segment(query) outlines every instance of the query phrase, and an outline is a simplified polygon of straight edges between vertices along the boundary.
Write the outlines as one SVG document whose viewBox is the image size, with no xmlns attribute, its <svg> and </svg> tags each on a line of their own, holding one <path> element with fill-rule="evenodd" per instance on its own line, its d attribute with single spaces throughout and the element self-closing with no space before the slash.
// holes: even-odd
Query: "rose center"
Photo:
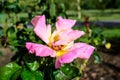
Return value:
<svg viewBox="0 0 120 80">
<path fill-rule="evenodd" d="M 62 50 L 63 45 L 56 45 L 58 46 L 53 45 L 52 48 L 53 49 L 56 51 L 58 51 Z"/>
</svg>

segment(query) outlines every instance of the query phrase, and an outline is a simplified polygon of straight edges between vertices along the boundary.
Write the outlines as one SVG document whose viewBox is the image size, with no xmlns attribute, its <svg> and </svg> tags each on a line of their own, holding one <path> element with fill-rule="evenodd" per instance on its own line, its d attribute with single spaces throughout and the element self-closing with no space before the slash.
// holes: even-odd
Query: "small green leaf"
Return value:
<svg viewBox="0 0 120 80">
<path fill-rule="evenodd" d="M 4 32 L 2 27 L 0 27 L 0 37 L 4 35 Z"/>
<path fill-rule="evenodd" d="M 62 71 L 58 70 L 54 72 L 55 80 L 67 80 L 68 78 Z"/>
<path fill-rule="evenodd" d="M 79 75 L 79 71 L 78 68 L 75 67 L 68 64 L 66 64 L 62 66 L 60 70 L 66 75 L 71 78 L 73 78 Z"/>
<path fill-rule="evenodd" d="M 13 27 L 11 27 L 7 29 L 6 33 L 9 44 L 13 44 L 12 45 L 16 44 L 17 40 L 16 42 L 16 35 L 15 28 Z"/>
<path fill-rule="evenodd" d="M 21 76 L 22 80 L 35 80 L 35 76 L 34 78 L 33 75 L 30 71 L 25 68 L 24 67 L 23 73 L 22 71 Z"/>
<path fill-rule="evenodd" d="M 33 71 L 32 73 L 34 74 L 36 80 L 43 80 L 43 76 L 41 72 L 37 71 Z"/>
<path fill-rule="evenodd" d="M 14 62 L 12 62 L 0 68 L 0 80 L 10 80 L 11 76 L 17 71 L 22 68 L 17 64 Z"/>
<path fill-rule="evenodd" d="M 7 29 L 6 33 L 8 38 L 12 38 L 12 39 L 16 38 L 16 34 L 15 29 L 14 27 L 11 27 Z"/>
<path fill-rule="evenodd" d="M 23 58 L 28 68 L 32 71 L 36 71 L 39 67 L 38 57 L 37 57 L 32 54 L 26 54 Z"/>
<path fill-rule="evenodd" d="M 28 67 L 31 71 L 36 71 L 39 67 L 39 63 L 36 61 L 30 63 L 26 62 L 26 63 Z"/>
<path fill-rule="evenodd" d="M 50 14 L 51 18 L 55 17 L 56 15 L 56 8 L 55 10 L 56 7 L 54 3 L 53 2 L 50 6 Z"/>
<path fill-rule="evenodd" d="M 101 58 L 99 54 L 95 51 L 93 54 L 94 60 L 95 58 L 94 62 L 97 63 L 101 63 Z"/>
<path fill-rule="evenodd" d="M 22 69 L 17 70 L 11 77 L 10 80 L 17 80 L 17 79 L 20 75 L 22 71 Z"/>
<path fill-rule="evenodd" d="M 22 71 L 21 76 L 22 80 L 43 80 L 43 78 L 40 72 L 36 71 L 32 71 L 32 72 L 28 70 L 26 69 L 28 68 L 24 68 L 23 73 Z"/>
<path fill-rule="evenodd" d="M 0 51 L 0 56 L 2 56 L 2 51 Z"/>
</svg>

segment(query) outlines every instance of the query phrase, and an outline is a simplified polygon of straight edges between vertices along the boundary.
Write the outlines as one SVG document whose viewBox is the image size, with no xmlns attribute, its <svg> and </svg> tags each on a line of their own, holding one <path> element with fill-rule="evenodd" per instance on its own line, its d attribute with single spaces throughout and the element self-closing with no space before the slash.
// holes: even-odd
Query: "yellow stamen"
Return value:
<svg viewBox="0 0 120 80">
<path fill-rule="evenodd" d="M 59 39 L 58 35 L 54 36 L 54 41 L 58 41 Z"/>
<path fill-rule="evenodd" d="M 67 51 L 59 50 L 61 51 L 56 51 L 57 55 L 57 57 L 64 55 L 66 52 Z"/>
</svg>

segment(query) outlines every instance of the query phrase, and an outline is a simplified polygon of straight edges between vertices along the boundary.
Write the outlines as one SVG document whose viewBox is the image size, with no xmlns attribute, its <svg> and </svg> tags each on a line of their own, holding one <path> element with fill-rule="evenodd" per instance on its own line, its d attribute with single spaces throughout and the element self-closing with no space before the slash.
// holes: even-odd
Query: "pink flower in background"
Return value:
<svg viewBox="0 0 120 80">
<path fill-rule="evenodd" d="M 34 31 L 38 37 L 46 43 L 46 45 L 29 42 L 26 42 L 26 47 L 29 51 L 31 53 L 36 55 L 37 56 L 44 57 L 49 56 L 54 57 L 56 58 L 55 67 L 57 68 L 61 67 L 61 65 L 65 63 L 69 63 L 73 61 L 73 60 L 77 58 L 84 59 L 89 59 L 91 55 L 94 50 L 94 47 L 85 43 L 80 42 L 78 43 L 74 43 L 74 40 L 78 39 L 80 37 L 86 33 L 82 32 L 84 31 L 74 30 L 71 28 L 75 25 L 76 21 L 75 20 L 65 19 L 61 18 L 63 17 L 58 17 L 58 19 L 56 23 L 55 24 L 56 28 L 52 33 L 51 29 L 51 25 L 50 24 L 46 25 L 46 20 L 44 15 L 40 16 L 37 16 L 32 19 L 31 22 L 32 23 L 34 27 Z"/>
</svg>

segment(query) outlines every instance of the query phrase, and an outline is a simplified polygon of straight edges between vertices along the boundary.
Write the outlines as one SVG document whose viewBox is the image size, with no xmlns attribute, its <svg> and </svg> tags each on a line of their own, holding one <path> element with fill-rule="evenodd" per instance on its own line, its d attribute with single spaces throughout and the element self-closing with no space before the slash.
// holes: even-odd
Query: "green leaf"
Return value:
<svg viewBox="0 0 120 80">
<path fill-rule="evenodd" d="M 62 71 L 58 70 L 54 72 L 55 80 L 67 80 L 68 78 Z"/>
<path fill-rule="evenodd" d="M 36 71 L 39 67 L 39 63 L 36 61 L 30 63 L 26 62 L 26 63 L 28 67 L 31 71 Z"/>
<path fill-rule="evenodd" d="M 15 72 L 21 69 L 21 67 L 17 64 L 14 62 L 12 62 L 0 68 L 0 80 L 10 80 L 10 79 Z"/>
<path fill-rule="evenodd" d="M 11 28 L 8 28 L 6 32 L 8 39 L 9 42 L 12 42 L 16 40 L 16 35 L 15 28 L 13 27 L 9 27 Z"/>
<path fill-rule="evenodd" d="M 95 51 L 93 54 L 94 60 L 95 58 L 94 62 L 97 63 L 101 63 L 101 58 L 99 54 Z"/>
<path fill-rule="evenodd" d="M 55 17 L 56 15 L 56 7 L 54 3 L 53 2 L 50 6 L 50 14 L 51 18 Z"/>
<path fill-rule="evenodd" d="M 79 75 L 79 71 L 78 68 L 75 67 L 68 64 L 64 64 L 66 65 L 63 65 L 60 69 L 64 74 L 71 78 L 73 78 Z"/>
<path fill-rule="evenodd" d="M 23 58 L 28 68 L 32 71 L 36 71 L 39 67 L 38 57 L 37 57 L 32 54 L 26 54 Z"/>
<path fill-rule="evenodd" d="M 32 71 L 32 72 L 28 70 L 26 69 L 28 68 L 24 68 L 23 73 L 22 71 L 21 76 L 22 80 L 43 80 L 43 78 L 40 72 L 36 71 Z"/>
<path fill-rule="evenodd" d="M 37 71 L 33 71 L 32 73 L 34 74 L 35 78 L 35 80 L 43 80 L 43 76 L 41 72 Z"/>
<path fill-rule="evenodd" d="M 2 56 L 3 55 L 1 50 L 0 52 L 0 56 Z"/>
<path fill-rule="evenodd" d="M 24 67 L 23 73 L 22 71 L 21 76 L 22 80 L 35 80 L 35 76 L 34 78 L 33 75 L 30 71 L 25 68 Z"/>
<path fill-rule="evenodd" d="M 4 35 L 4 32 L 2 27 L 0 27 L 0 37 Z"/>
<path fill-rule="evenodd" d="M 9 43 L 10 45 L 19 46 L 20 44 L 19 45 L 17 40 L 15 40 L 9 39 Z"/>
<path fill-rule="evenodd" d="M 7 36 L 9 37 L 15 35 L 14 32 L 15 34 L 15 28 L 13 27 L 9 27 L 6 32 Z M 12 34 L 12 35 L 11 36 L 11 34 Z"/>
<path fill-rule="evenodd" d="M 22 71 L 22 69 L 17 70 L 11 77 L 10 80 L 17 80 L 17 79 L 20 75 Z"/>
</svg>

